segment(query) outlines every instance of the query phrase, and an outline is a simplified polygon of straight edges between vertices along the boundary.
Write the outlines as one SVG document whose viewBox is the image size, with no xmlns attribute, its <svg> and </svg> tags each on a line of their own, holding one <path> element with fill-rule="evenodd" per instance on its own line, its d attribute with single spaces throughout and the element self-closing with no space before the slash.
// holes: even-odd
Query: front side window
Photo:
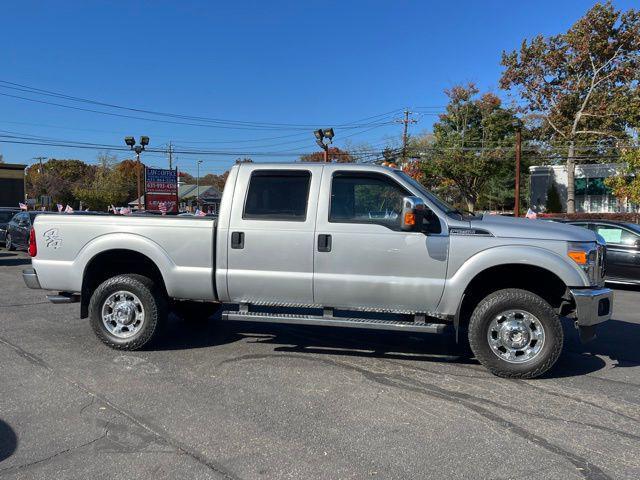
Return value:
<svg viewBox="0 0 640 480">
<path fill-rule="evenodd" d="M 243 214 L 243 219 L 295 221 L 305 221 L 309 192 L 311 175 L 310 171 L 294 170 L 257 170 L 252 173 L 249 186 Z"/>
<path fill-rule="evenodd" d="M 640 237 L 624 229 L 611 225 L 604 225 L 598 224 L 596 227 L 596 232 L 603 237 L 606 243 L 625 245 L 635 245 L 637 241 Z"/>
<path fill-rule="evenodd" d="M 341 223 L 373 223 L 380 224 L 393 228 L 399 228 L 401 222 L 402 198 L 410 194 L 404 188 L 383 175 L 346 173 L 335 173 L 332 181 L 331 202 L 329 221 Z"/>
</svg>

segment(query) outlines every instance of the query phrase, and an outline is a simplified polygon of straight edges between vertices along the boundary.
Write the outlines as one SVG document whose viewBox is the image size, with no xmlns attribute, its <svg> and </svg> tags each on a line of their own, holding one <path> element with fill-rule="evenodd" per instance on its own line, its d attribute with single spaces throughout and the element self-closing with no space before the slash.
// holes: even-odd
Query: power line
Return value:
<svg viewBox="0 0 640 480">
<path fill-rule="evenodd" d="M 2 88 L 77 102 L 133 112 L 165 117 L 202 122 L 208 122 L 222 126 L 246 129 L 245 127 L 253 127 L 250 129 L 307 129 L 312 128 L 319 123 L 306 124 L 271 122 L 258 122 L 242 121 L 208 117 L 179 114 L 135 108 L 73 96 L 16 83 L 0 80 L 0 88 Z M 2 95 L 16 98 L 72 108 L 72 106 L 57 104 L 15 95 L 3 94 Z M 365 118 L 364 120 L 381 117 L 397 111 L 397 109 L 387 113 L 380 114 Z M 337 127 L 357 126 L 350 122 L 340 124 L 333 122 Z M 107 113 L 101 112 L 93 111 L 97 113 Z"/>
</svg>

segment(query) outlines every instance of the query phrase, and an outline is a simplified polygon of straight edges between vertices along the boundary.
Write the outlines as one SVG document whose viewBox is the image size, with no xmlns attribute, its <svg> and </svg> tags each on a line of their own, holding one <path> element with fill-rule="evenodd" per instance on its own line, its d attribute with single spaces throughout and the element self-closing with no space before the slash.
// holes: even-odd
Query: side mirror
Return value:
<svg viewBox="0 0 640 480">
<path fill-rule="evenodd" d="M 423 223 L 426 207 L 424 202 L 420 197 L 412 196 L 408 196 L 402 198 L 401 225 L 401 231 L 422 231 L 423 227 Z"/>
</svg>

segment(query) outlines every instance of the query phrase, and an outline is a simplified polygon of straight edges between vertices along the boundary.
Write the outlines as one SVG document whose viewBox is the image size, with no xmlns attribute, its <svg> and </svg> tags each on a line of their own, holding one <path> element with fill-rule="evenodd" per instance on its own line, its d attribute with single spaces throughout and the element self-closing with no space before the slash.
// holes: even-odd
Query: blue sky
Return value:
<svg viewBox="0 0 640 480">
<path fill-rule="evenodd" d="M 402 125 L 391 123 L 403 107 L 417 108 L 419 123 L 411 127 L 414 133 L 429 129 L 445 102 L 443 90 L 461 82 L 475 82 L 480 88 L 504 95 L 498 88 L 500 52 L 516 48 L 522 40 L 539 33 L 546 35 L 563 32 L 595 2 L 580 0 L 522 2 L 363 1 L 162 2 L 107 2 L 87 1 L 29 2 L 5 2 L 0 23 L 0 80 L 127 107 L 185 115 L 247 122 L 292 124 L 288 126 L 260 125 L 236 129 L 166 123 L 104 115 L 42 104 L 0 95 L 0 135 L 29 136 L 120 146 L 124 135 L 150 135 L 152 147 L 163 148 L 170 139 L 181 149 L 250 152 L 291 152 L 272 156 L 254 156 L 254 160 L 295 160 L 298 152 L 316 151 L 311 127 L 336 126 L 335 146 L 365 142 L 375 147 L 399 136 Z M 92 163 L 97 151 L 57 147 L 0 143 L 0 151 L 7 163 L 32 163 L 32 157 L 78 158 Z M 198 155 L 176 154 L 179 167 L 195 174 L 195 160 L 202 159 L 201 173 L 225 171 L 238 155 L 206 154 Z M 0 87 L 0 93 L 145 118 L 169 119 L 50 98 Z M 150 152 L 142 158 L 149 165 L 166 166 L 165 155 Z M 614 1 L 618 8 L 638 7 L 634 0 Z M 115 152 L 120 160 L 129 157 L 125 152 Z M 390 112 L 370 120 L 357 120 Z"/>
</svg>

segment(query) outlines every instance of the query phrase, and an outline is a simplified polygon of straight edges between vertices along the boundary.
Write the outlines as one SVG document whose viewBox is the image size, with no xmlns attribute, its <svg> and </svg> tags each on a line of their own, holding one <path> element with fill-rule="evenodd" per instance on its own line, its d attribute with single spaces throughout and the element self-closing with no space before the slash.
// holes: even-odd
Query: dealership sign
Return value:
<svg viewBox="0 0 640 480">
<path fill-rule="evenodd" d="M 166 212 L 177 213 L 178 209 L 178 195 L 177 170 L 167 169 L 145 168 L 145 209 L 149 211 L 160 211 L 166 208 Z"/>
</svg>

